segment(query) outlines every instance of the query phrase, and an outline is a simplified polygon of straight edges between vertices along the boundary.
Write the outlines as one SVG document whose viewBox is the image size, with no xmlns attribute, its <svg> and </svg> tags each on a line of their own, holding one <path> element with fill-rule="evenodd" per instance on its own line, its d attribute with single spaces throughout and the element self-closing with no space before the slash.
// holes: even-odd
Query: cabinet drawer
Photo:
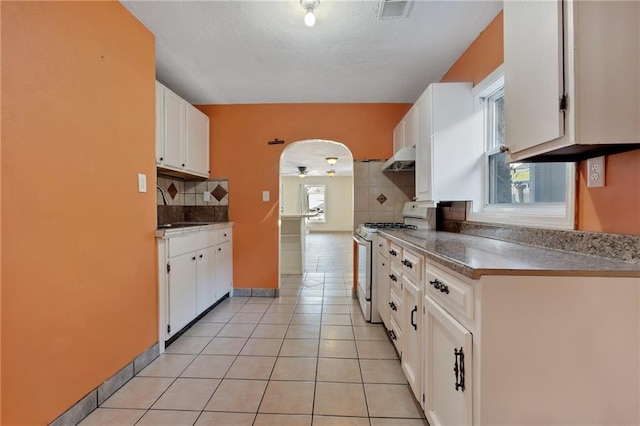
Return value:
<svg viewBox="0 0 640 426">
<path fill-rule="evenodd" d="M 210 237 L 210 232 L 194 232 L 183 236 L 171 238 L 168 241 L 168 257 L 170 258 L 191 252 L 204 248 L 213 244 L 207 244 Z"/>
<path fill-rule="evenodd" d="M 459 278 L 447 272 L 428 264 L 426 275 L 426 281 L 425 285 L 427 294 L 435 300 L 447 311 L 455 317 L 457 312 L 470 320 L 474 320 L 473 291 L 473 287 Z"/>
<path fill-rule="evenodd" d="M 416 282 L 420 282 L 422 278 L 423 269 L 424 265 L 424 258 L 423 256 L 413 252 L 405 249 L 402 254 L 402 269 L 403 273 L 411 277 Z"/>
<path fill-rule="evenodd" d="M 377 241 L 377 251 L 380 255 L 386 259 L 388 259 L 389 255 L 389 240 L 383 237 L 379 236 L 378 236 Z"/>
<path fill-rule="evenodd" d="M 389 335 L 398 353 L 401 354 L 402 348 L 402 336 L 403 332 L 400 328 L 396 319 L 392 317 L 390 323 L 391 325 L 389 331 Z"/>
<path fill-rule="evenodd" d="M 394 262 L 391 265 L 389 269 L 389 274 L 388 278 L 390 283 L 390 288 L 395 290 L 398 294 L 402 294 L 402 289 L 401 285 L 402 279 L 402 270 L 400 269 L 398 264 Z"/>
<path fill-rule="evenodd" d="M 402 293 L 397 293 L 392 289 L 390 292 L 390 298 L 391 318 L 395 320 L 398 329 L 401 329 L 400 325 L 402 324 L 403 301 L 402 297 Z"/>
<path fill-rule="evenodd" d="M 402 259 L 402 247 L 399 246 L 392 242 L 389 242 L 389 259 L 392 260 L 397 260 L 399 263 Z"/>
<path fill-rule="evenodd" d="M 218 230 L 216 232 L 216 243 L 219 244 L 227 241 L 231 241 L 232 237 L 232 231 L 231 227 L 226 229 Z"/>
</svg>

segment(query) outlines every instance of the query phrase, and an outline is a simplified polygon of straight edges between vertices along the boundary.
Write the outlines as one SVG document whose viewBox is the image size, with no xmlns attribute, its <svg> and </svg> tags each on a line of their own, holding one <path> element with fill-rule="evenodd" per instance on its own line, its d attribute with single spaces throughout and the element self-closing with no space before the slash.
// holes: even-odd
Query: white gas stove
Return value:
<svg viewBox="0 0 640 426">
<path fill-rule="evenodd" d="M 431 203 L 421 202 L 406 202 L 402 212 L 405 222 L 401 223 L 378 222 L 361 224 L 357 227 L 353 238 L 358 245 L 358 271 L 355 279 L 357 283 L 357 296 L 366 320 L 376 324 L 381 321 L 380 316 L 376 308 L 376 290 L 373 284 L 373 255 L 372 244 L 378 230 L 391 229 L 417 229 L 426 230 L 435 229 L 436 223 L 436 210 Z"/>
</svg>

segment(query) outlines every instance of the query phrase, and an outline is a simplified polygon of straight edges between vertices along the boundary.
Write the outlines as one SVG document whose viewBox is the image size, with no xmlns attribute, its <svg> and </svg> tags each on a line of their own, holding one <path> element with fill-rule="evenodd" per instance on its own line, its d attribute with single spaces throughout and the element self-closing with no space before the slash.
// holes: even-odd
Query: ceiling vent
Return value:
<svg viewBox="0 0 640 426">
<path fill-rule="evenodd" d="M 378 20 L 404 18 L 408 18 L 413 2 L 410 0 L 381 0 L 379 6 L 378 16 Z"/>
</svg>

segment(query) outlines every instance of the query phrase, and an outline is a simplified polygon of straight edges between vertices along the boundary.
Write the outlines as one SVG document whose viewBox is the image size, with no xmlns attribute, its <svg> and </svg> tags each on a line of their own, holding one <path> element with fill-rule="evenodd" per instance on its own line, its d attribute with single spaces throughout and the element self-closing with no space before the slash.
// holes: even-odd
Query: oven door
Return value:
<svg viewBox="0 0 640 426">
<path fill-rule="evenodd" d="M 357 235 L 353 237 L 357 244 L 357 251 L 358 266 L 356 279 L 357 285 L 358 300 L 366 320 L 371 322 L 371 285 L 372 275 L 371 271 L 372 259 L 372 242 L 368 241 Z"/>
</svg>

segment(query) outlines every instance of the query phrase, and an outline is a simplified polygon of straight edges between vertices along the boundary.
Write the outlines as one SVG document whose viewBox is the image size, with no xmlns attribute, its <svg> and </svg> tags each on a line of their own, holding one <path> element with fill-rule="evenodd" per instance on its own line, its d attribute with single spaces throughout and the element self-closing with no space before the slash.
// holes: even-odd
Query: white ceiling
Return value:
<svg viewBox="0 0 640 426">
<path fill-rule="evenodd" d="M 342 144 L 330 141 L 316 140 L 308 140 L 302 141 L 289 145 L 282 153 L 280 164 L 281 175 L 286 176 L 294 176 L 298 174 L 298 167 L 301 166 L 307 167 L 307 176 L 327 176 L 326 172 L 332 169 L 336 171 L 336 176 L 353 176 L 353 158 L 349 150 Z M 332 168 L 326 161 L 326 157 L 336 157 L 339 159 Z"/>
<path fill-rule="evenodd" d="M 417 0 L 412 4 L 409 18 L 378 20 L 379 0 L 320 0 L 320 5 L 316 10 L 317 21 L 315 27 L 306 27 L 303 22 L 304 10 L 298 0 L 163 1 L 153 0 L 121 1 L 156 37 L 157 79 L 193 104 L 297 103 L 345 103 L 414 102 L 430 83 L 439 81 L 447 70 L 502 8 L 502 1 Z"/>
<path fill-rule="evenodd" d="M 416 0 L 411 4 L 409 18 L 378 20 L 379 0 L 321 0 L 316 12 L 317 22 L 313 28 L 303 24 L 304 9 L 298 0 L 270 0 L 184 1 L 135 0 L 121 3 L 156 36 L 156 59 L 157 79 L 193 104 L 306 103 L 413 103 L 431 82 L 437 82 L 502 8 L 502 1 Z M 296 175 L 298 166 L 307 166 L 310 176 L 325 176 L 329 167 L 324 158 L 332 155 L 340 158 L 335 168 L 338 175 L 353 175 L 351 152 L 339 145 L 316 141 L 292 146 L 283 155 L 281 167 L 283 175 Z"/>
</svg>

